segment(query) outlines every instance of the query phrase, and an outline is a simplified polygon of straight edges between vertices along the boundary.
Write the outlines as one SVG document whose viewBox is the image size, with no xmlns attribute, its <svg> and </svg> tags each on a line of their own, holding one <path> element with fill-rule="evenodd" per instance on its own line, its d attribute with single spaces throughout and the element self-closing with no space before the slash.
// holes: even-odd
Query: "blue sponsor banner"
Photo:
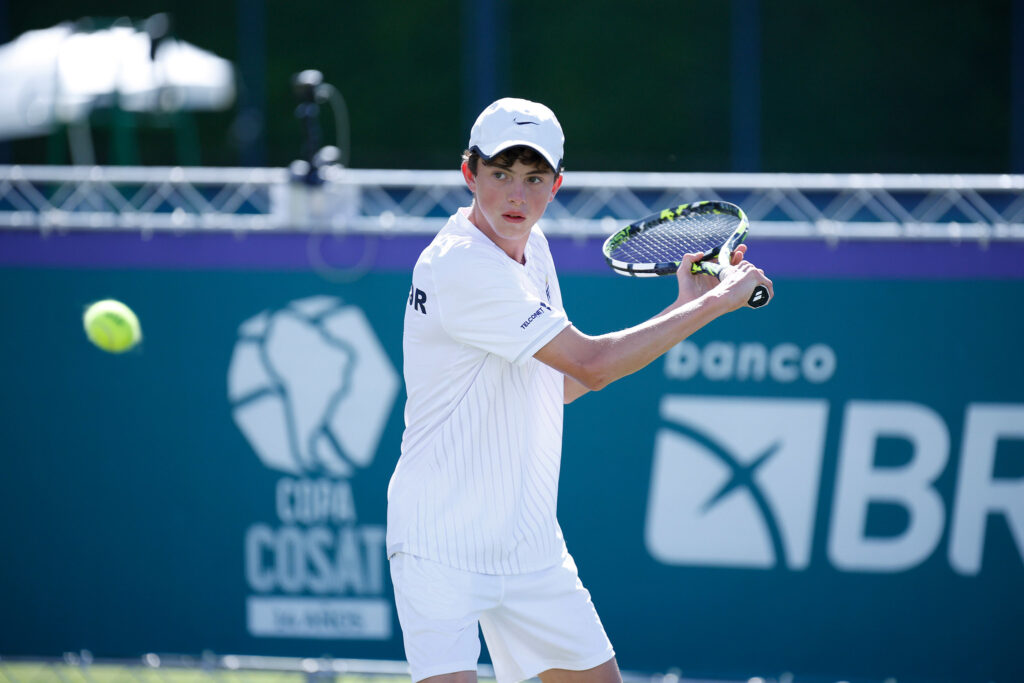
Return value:
<svg viewBox="0 0 1024 683">
<path fill-rule="evenodd" d="M 710 324 L 644 370 L 567 407 L 559 515 L 568 543 L 626 670 L 681 670 L 685 675 L 802 677 L 952 681 L 1021 680 L 1024 601 L 1024 375 L 1018 358 L 1024 326 L 1012 312 L 1024 293 L 1024 245 L 770 243 L 751 246 L 776 282 L 777 299 L 766 309 L 740 311 Z M 165 235 L 0 233 L 0 388 L 4 560 L 0 565 L 0 655 L 51 655 L 87 647 L 98 656 L 200 651 L 396 659 L 403 657 L 383 544 L 386 485 L 398 454 L 402 427 L 401 328 L 412 263 L 428 238 L 334 238 L 305 235 Z M 661 310 L 673 297 L 672 279 L 632 280 L 609 274 L 594 242 L 553 240 L 567 310 L 577 327 L 591 335 L 626 327 Z M 145 337 L 140 348 L 115 357 L 87 344 L 79 318 L 89 301 L 121 298 L 139 314 Z"/>
</svg>

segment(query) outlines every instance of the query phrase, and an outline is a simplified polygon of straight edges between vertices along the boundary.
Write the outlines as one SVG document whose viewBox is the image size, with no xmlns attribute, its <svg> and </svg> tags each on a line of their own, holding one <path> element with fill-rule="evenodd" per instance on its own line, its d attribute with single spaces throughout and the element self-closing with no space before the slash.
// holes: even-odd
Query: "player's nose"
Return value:
<svg viewBox="0 0 1024 683">
<path fill-rule="evenodd" d="M 522 203 L 525 199 L 525 184 L 521 181 L 514 181 L 511 185 L 509 195 L 509 200 L 515 203 Z"/>
</svg>

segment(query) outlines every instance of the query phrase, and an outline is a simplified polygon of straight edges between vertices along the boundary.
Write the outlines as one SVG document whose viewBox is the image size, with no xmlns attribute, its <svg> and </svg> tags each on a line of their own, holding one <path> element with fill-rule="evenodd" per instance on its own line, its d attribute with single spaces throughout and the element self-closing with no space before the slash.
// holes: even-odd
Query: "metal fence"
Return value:
<svg viewBox="0 0 1024 683">
<path fill-rule="evenodd" d="M 470 196 L 458 171 L 367 170 L 332 167 L 323 171 L 321 183 L 309 184 L 285 169 L 240 168 L 0 166 L 0 228 L 54 231 L 87 229 L 256 231 L 279 230 L 349 231 L 373 234 L 426 234 L 436 232 L 455 209 L 469 204 Z M 705 199 L 721 199 L 739 204 L 747 213 L 759 239 L 885 240 L 1024 241 L 1024 175 L 621 173 L 570 172 L 542 223 L 548 235 L 604 237 L 625 223 L 670 206 Z"/>
</svg>

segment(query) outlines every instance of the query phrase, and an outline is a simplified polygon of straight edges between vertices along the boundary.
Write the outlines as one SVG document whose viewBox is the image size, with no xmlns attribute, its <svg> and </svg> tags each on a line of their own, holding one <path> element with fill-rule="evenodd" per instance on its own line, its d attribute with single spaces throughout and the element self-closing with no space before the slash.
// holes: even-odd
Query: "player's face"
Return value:
<svg viewBox="0 0 1024 683">
<path fill-rule="evenodd" d="M 479 163 L 477 175 L 473 176 L 467 165 L 463 163 L 463 173 L 470 190 L 474 193 L 474 203 L 470 218 L 474 224 L 490 236 L 505 241 L 525 243 L 533 226 L 540 218 L 561 184 L 561 175 L 556 179 L 553 171 L 545 165 L 531 166 L 517 160 L 511 167 L 491 166 Z"/>
</svg>

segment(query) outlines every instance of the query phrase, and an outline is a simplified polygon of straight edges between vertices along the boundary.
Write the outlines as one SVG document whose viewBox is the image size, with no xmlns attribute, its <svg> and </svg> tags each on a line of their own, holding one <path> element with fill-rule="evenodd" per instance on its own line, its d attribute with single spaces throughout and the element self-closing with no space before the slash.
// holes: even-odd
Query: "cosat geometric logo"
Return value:
<svg viewBox="0 0 1024 683">
<path fill-rule="evenodd" d="M 318 296 L 295 301 L 279 311 L 261 313 L 242 324 L 228 373 L 228 394 L 233 405 L 235 422 L 266 467 L 293 474 L 307 473 L 347 476 L 371 463 L 399 387 L 398 376 L 361 310 L 334 297 Z"/>
<path fill-rule="evenodd" d="M 646 546 L 653 557 L 665 564 L 769 569 L 781 565 L 798 571 L 809 565 L 829 404 L 824 400 L 755 399 L 714 397 L 665 396 L 659 413 L 668 424 L 657 433 L 645 533 Z"/>
<path fill-rule="evenodd" d="M 279 310 L 262 312 L 241 324 L 228 372 L 228 392 L 236 424 L 263 465 L 281 473 L 270 506 L 276 514 L 276 522 L 257 520 L 246 529 L 244 565 L 250 593 L 246 600 L 247 630 L 254 637 L 381 640 L 392 638 L 392 604 L 385 594 L 384 523 L 360 521 L 351 480 L 358 470 L 371 465 L 400 387 L 398 375 L 361 309 L 335 297 L 317 296 L 294 301 Z"/>
</svg>

